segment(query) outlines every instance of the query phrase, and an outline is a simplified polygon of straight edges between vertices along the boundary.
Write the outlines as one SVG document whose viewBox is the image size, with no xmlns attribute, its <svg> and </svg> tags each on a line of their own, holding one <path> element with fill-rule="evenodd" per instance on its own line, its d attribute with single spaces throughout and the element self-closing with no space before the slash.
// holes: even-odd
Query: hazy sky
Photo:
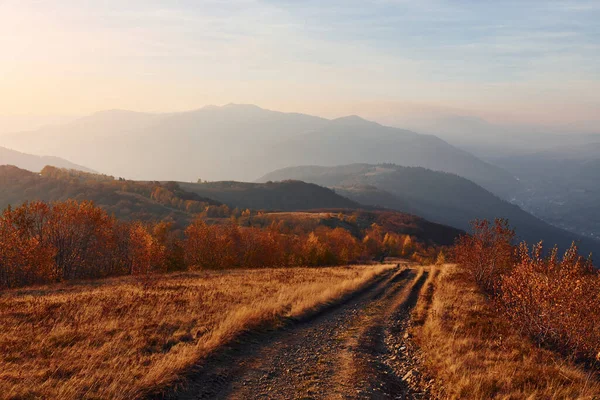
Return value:
<svg viewBox="0 0 600 400">
<path fill-rule="evenodd" d="M 206 104 L 253 103 L 274 109 L 306 112 L 328 116 L 376 109 L 382 104 L 392 113 L 414 110 L 445 110 L 450 113 L 473 114 L 497 121 L 555 124 L 600 121 L 600 1 L 501 0 L 446 1 L 364 0 L 190 0 L 168 1 L 138 0 L 0 0 L 0 115 L 77 115 L 115 107 L 143 111 L 175 111 L 197 108 Z"/>
</svg>

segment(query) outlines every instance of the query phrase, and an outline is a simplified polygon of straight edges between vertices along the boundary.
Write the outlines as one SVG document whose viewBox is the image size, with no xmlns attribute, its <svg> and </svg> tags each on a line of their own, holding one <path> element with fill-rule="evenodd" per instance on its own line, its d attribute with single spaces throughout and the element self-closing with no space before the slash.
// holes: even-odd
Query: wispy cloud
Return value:
<svg viewBox="0 0 600 400">
<path fill-rule="evenodd" d="M 149 107 L 148 93 L 154 93 L 154 109 L 197 106 L 203 102 L 263 100 L 270 104 L 344 100 L 369 101 L 378 100 L 444 103 L 450 107 L 509 108 L 525 99 L 543 110 L 549 87 L 556 98 L 576 102 L 580 98 L 600 106 L 600 99 L 587 89 L 600 83 L 600 7 L 597 1 L 511 0 L 504 1 L 380 0 L 184 0 L 173 2 L 150 0 L 83 2 L 76 0 L 51 1 L 7 0 L 0 2 L 0 73 L 11 81 L 0 82 L 0 91 L 30 90 L 38 84 L 50 98 L 40 103 L 59 107 L 51 99 L 52 88 L 45 81 L 58 82 L 56 92 L 80 93 L 80 107 Z M 22 102 L 0 97 L 0 106 L 17 111 L 28 105 L 25 95 Z M 74 104 L 64 101 L 65 113 Z"/>
</svg>

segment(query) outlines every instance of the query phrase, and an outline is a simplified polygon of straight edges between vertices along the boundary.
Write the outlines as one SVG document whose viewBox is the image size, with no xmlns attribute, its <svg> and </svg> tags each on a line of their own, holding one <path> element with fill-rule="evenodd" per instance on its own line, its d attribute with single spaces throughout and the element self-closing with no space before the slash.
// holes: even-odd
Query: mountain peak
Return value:
<svg viewBox="0 0 600 400">
<path fill-rule="evenodd" d="M 380 125 L 375 122 L 371 121 L 369 121 L 357 115 L 348 115 L 350 116 L 346 116 L 335 119 L 332 120 L 333 123 L 340 124 L 350 124 L 354 125 L 358 124 L 371 125 L 375 124 L 376 125 Z"/>
<path fill-rule="evenodd" d="M 223 105 L 207 105 L 201 108 L 194 110 L 189 111 L 188 113 L 201 112 L 231 113 L 243 115 L 249 115 L 265 113 L 274 112 L 252 104 L 246 104 L 230 103 Z"/>
<path fill-rule="evenodd" d="M 228 104 L 227 104 L 220 108 L 227 109 L 231 109 L 247 111 L 268 111 L 256 105 L 252 104 L 246 104 L 230 103 Z"/>
<path fill-rule="evenodd" d="M 148 113 L 128 110 L 122 109 L 109 109 L 107 110 L 103 110 L 95 112 L 89 116 L 92 117 L 113 116 L 122 116 L 135 115 L 150 114 Z"/>
</svg>

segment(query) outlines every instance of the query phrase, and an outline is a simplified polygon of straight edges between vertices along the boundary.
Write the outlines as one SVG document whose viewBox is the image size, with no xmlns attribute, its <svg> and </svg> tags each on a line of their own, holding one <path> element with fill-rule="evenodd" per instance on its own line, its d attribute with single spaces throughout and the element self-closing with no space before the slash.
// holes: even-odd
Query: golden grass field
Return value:
<svg viewBox="0 0 600 400">
<path fill-rule="evenodd" d="M 96 399 L 100 398 L 123 399 L 137 398 L 151 391 L 166 387 L 197 362 L 244 331 L 264 325 L 277 326 L 283 317 L 302 317 L 358 289 L 392 266 L 355 266 L 347 267 L 209 271 L 153 276 L 143 278 L 129 277 L 40 287 L 0 292 L 0 319 L 2 323 L 0 334 L 0 398 L 19 398 Z"/>
<path fill-rule="evenodd" d="M 447 398 L 490 399 L 600 399 L 600 384 L 590 373 L 562 359 L 557 354 L 539 348 L 510 328 L 493 309 L 483 296 L 456 267 L 452 266 L 433 267 L 413 314 L 415 323 L 414 332 L 415 340 L 421 349 L 428 372 L 438 380 L 439 397 Z"/>
</svg>

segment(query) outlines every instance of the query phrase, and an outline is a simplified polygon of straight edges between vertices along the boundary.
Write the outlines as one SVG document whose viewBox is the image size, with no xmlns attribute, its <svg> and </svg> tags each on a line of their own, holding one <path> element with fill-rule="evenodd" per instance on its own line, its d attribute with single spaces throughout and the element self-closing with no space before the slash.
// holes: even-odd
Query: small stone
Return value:
<svg viewBox="0 0 600 400">
<path fill-rule="evenodd" d="M 402 379 L 403 381 L 407 382 L 411 382 L 415 381 L 418 378 L 419 372 L 413 369 L 406 373 Z"/>
</svg>

